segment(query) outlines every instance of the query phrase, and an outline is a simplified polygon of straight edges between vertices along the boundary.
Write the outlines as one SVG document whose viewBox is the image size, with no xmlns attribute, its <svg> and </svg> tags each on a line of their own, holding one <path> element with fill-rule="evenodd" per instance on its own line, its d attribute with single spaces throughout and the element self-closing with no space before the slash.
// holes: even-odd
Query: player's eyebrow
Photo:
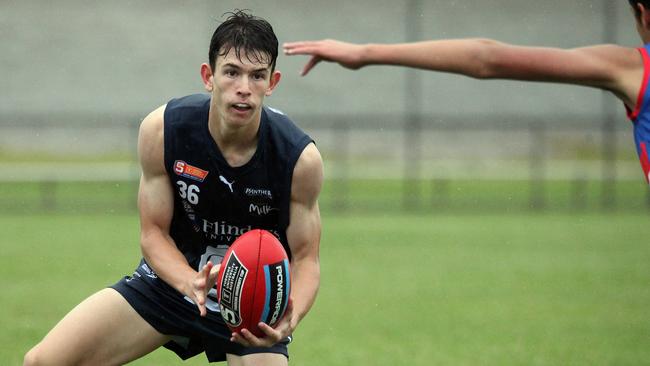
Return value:
<svg viewBox="0 0 650 366">
<path fill-rule="evenodd" d="M 234 63 L 228 62 L 223 65 L 223 67 L 229 67 L 234 68 L 238 70 L 242 70 L 243 68 L 239 65 Z M 260 67 L 262 68 L 257 68 L 252 70 L 251 72 L 264 72 L 268 71 L 268 67 L 263 67 L 265 68 Z"/>
</svg>

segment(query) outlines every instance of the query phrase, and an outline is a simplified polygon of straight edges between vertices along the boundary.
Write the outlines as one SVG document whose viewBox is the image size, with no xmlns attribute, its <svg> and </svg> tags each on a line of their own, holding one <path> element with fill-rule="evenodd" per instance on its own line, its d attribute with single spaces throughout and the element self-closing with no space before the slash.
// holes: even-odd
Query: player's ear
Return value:
<svg viewBox="0 0 650 366">
<path fill-rule="evenodd" d="M 646 29 L 650 28 L 650 13 L 641 2 L 637 2 L 636 5 L 638 11 L 640 15 L 639 18 L 640 22 L 644 29 Z"/>
<path fill-rule="evenodd" d="M 270 96 L 275 88 L 279 82 L 281 78 L 281 72 L 276 70 L 272 74 L 270 78 L 270 81 L 269 86 L 266 92 L 265 93 L 266 96 Z"/>
<path fill-rule="evenodd" d="M 201 66 L 200 71 L 203 83 L 205 88 L 208 92 L 212 92 L 213 88 L 214 79 L 213 78 L 213 72 L 211 68 L 207 63 L 203 63 Z"/>
</svg>

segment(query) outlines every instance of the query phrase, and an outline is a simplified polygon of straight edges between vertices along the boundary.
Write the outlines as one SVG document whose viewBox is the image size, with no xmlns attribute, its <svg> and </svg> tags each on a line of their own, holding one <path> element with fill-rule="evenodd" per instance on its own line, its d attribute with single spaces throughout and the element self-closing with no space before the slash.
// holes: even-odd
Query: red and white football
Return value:
<svg viewBox="0 0 650 366">
<path fill-rule="evenodd" d="M 244 327 L 260 338 L 265 334 L 258 328 L 257 323 L 263 322 L 273 327 L 283 316 L 288 305 L 290 290 L 290 277 L 288 256 L 280 241 L 272 234 L 265 230 L 255 229 L 243 234 L 229 247 L 221 263 L 217 283 L 217 289 L 220 311 L 225 322 L 232 331 L 239 332 Z"/>
</svg>

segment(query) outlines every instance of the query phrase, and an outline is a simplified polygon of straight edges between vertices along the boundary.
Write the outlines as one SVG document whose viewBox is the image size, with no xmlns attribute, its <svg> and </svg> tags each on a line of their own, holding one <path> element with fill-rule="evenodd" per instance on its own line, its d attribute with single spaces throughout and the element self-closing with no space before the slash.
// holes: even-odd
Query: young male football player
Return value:
<svg viewBox="0 0 650 366">
<path fill-rule="evenodd" d="M 611 92 L 623 102 L 634 125 L 634 133 L 636 146 L 646 180 L 650 173 L 650 163 L 648 159 L 648 151 L 650 143 L 650 91 L 647 87 L 650 70 L 650 61 L 648 54 L 650 50 L 650 0 L 629 0 L 635 20 L 638 33 L 645 46 L 637 49 L 614 45 L 598 45 L 572 49 L 515 46 L 487 39 L 436 40 L 412 43 L 390 44 L 354 44 L 331 40 L 293 42 L 284 44 L 284 52 L 288 55 L 312 55 L 302 71 L 304 76 L 320 61 L 336 62 L 347 68 L 356 69 L 369 65 L 398 65 L 436 71 L 460 74 L 480 79 L 506 79 L 574 84 L 603 89 Z"/>
<path fill-rule="evenodd" d="M 209 62 L 201 65 L 201 77 L 209 94 L 192 95 L 172 100 L 147 116 L 140 126 L 138 150 L 142 173 L 138 197 L 141 226 L 141 248 L 143 257 L 135 272 L 109 288 L 101 290 L 82 302 L 61 320 L 25 357 L 25 365 L 124 365 L 164 345 L 184 359 L 203 352 L 211 362 L 227 360 L 229 365 L 286 365 L 288 361 L 287 345 L 294 330 L 313 304 L 319 285 L 319 246 L 321 226 L 317 198 L 321 189 L 323 170 L 321 157 L 312 140 L 280 112 L 264 106 L 263 101 L 278 85 L 281 75 L 275 68 L 278 51 L 278 41 L 269 22 L 238 10 L 215 30 L 209 47 Z M 220 261 L 229 245 L 239 236 L 254 228 L 266 229 L 278 237 L 290 256 L 292 275 L 291 302 L 283 319 L 273 328 L 263 323 L 259 324 L 266 337 L 257 337 L 247 330 L 231 334 L 221 317 L 213 289 Z"/>
</svg>

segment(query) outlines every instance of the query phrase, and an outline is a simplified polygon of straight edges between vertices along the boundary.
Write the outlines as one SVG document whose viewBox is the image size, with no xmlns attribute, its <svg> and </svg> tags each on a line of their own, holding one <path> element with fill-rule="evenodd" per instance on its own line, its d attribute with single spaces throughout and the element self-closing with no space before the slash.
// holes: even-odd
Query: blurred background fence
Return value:
<svg viewBox="0 0 650 366">
<path fill-rule="evenodd" d="M 326 180 L 321 205 L 323 209 L 339 212 L 352 211 L 426 210 L 449 211 L 571 210 L 650 210 L 650 203 L 633 147 L 630 127 L 624 124 L 595 123 L 580 116 L 573 116 L 559 123 L 554 120 L 515 115 L 486 118 L 482 116 L 400 115 L 363 115 L 328 115 L 296 116 L 298 123 L 313 136 L 325 160 Z M 134 211 L 139 169 L 135 150 L 139 117 L 123 115 L 65 115 L 42 116 L 28 115 L 2 116 L 0 127 L 2 131 L 3 160 L 0 164 L 0 212 L 13 213 L 41 211 Z M 25 153 L 26 140 L 32 146 L 29 153 Z M 480 117 L 481 123 L 466 122 Z"/>
</svg>

